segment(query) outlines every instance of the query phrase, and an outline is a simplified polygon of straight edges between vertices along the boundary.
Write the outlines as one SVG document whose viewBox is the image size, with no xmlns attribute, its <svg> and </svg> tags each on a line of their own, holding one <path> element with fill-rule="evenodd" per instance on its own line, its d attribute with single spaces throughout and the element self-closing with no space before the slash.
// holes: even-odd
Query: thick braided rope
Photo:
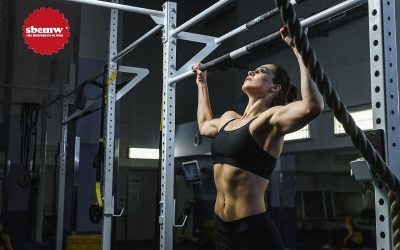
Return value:
<svg viewBox="0 0 400 250">
<path fill-rule="evenodd" d="M 390 215 L 392 220 L 393 240 L 394 246 L 394 250 L 400 250 L 400 203 L 398 199 L 398 197 L 393 191 L 389 190 L 388 193 L 388 197 L 390 205 Z"/>
<path fill-rule="evenodd" d="M 280 11 L 282 19 L 286 26 L 289 32 L 294 38 L 295 46 L 301 51 L 302 58 L 308 69 L 312 78 L 316 83 L 320 91 L 323 95 L 328 105 L 333 111 L 336 118 L 343 126 L 346 132 L 351 138 L 352 142 L 362 155 L 369 163 L 373 171 L 377 176 L 379 180 L 386 184 L 389 190 L 390 213 L 392 218 L 392 224 L 394 235 L 394 244 L 396 250 L 400 250 L 400 224 L 399 220 L 400 210 L 400 203 L 399 199 L 400 195 L 400 184 L 399 180 L 390 170 L 380 155 L 373 147 L 371 143 L 366 137 L 364 133 L 355 123 L 353 119 L 349 114 L 346 107 L 333 87 L 330 80 L 324 72 L 322 66 L 318 60 L 314 51 L 311 47 L 307 36 L 303 30 L 293 7 L 288 0 L 275 0 L 276 5 Z"/>
</svg>

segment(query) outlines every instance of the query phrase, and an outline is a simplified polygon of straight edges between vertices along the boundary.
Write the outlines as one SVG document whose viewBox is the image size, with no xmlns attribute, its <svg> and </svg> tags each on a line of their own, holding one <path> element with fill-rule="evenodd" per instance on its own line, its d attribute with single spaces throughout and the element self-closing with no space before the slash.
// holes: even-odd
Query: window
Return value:
<svg viewBox="0 0 400 250">
<path fill-rule="evenodd" d="M 131 159 L 159 159 L 159 151 L 158 149 L 146 148 L 136 148 L 130 147 L 129 149 L 129 153 L 128 158 Z"/>
<path fill-rule="evenodd" d="M 309 125 L 306 125 L 306 126 L 299 130 L 292 133 L 290 133 L 284 136 L 284 141 L 293 141 L 297 140 L 308 139 L 310 138 L 310 134 Z"/>
<path fill-rule="evenodd" d="M 350 112 L 350 114 L 353 118 L 358 126 L 363 130 L 369 130 L 373 129 L 372 113 L 372 109 L 366 109 L 368 110 L 363 110 Z M 337 135 L 345 134 L 345 131 L 341 123 L 334 117 L 334 133 Z"/>
</svg>

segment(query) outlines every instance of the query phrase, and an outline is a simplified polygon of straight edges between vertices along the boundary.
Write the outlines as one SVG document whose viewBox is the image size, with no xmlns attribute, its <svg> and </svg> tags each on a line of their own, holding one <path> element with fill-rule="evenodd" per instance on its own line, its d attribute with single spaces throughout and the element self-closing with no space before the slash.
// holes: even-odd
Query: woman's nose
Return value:
<svg viewBox="0 0 400 250">
<path fill-rule="evenodd" d="M 254 71 L 248 71 L 248 75 L 254 75 Z"/>
</svg>

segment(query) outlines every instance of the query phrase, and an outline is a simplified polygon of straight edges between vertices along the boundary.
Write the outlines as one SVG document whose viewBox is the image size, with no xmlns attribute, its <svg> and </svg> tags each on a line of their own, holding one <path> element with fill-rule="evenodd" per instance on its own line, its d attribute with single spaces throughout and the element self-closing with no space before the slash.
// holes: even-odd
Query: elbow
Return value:
<svg viewBox="0 0 400 250">
<path fill-rule="evenodd" d="M 199 123 L 198 126 L 199 130 L 199 134 L 202 136 L 206 136 L 207 132 L 206 130 L 206 126 L 204 126 L 204 125 Z"/>
<path fill-rule="evenodd" d="M 307 113 L 310 117 L 315 118 L 321 114 L 324 110 L 324 102 L 320 102 L 322 103 L 317 103 L 309 105 L 308 110 L 307 108 Z"/>
<path fill-rule="evenodd" d="M 199 129 L 199 135 L 204 136 L 205 136 L 206 133 L 204 128 L 203 130 L 200 126 Z"/>
</svg>

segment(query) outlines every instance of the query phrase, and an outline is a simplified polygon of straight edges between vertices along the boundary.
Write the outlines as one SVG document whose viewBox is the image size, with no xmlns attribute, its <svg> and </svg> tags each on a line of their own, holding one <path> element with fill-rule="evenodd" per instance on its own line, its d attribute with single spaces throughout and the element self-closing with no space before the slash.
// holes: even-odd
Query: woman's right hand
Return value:
<svg viewBox="0 0 400 250">
<path fill-rule="evenodd" d="M 207 71 L 202 72 L 199 68 L 202 64 L 201 63 L 197 63 L 192 66 L 192 71 L 197 74 L 196 81 L 196 82 L 198 86 L 202 86 L 207 84 Z"/>
</svg>

